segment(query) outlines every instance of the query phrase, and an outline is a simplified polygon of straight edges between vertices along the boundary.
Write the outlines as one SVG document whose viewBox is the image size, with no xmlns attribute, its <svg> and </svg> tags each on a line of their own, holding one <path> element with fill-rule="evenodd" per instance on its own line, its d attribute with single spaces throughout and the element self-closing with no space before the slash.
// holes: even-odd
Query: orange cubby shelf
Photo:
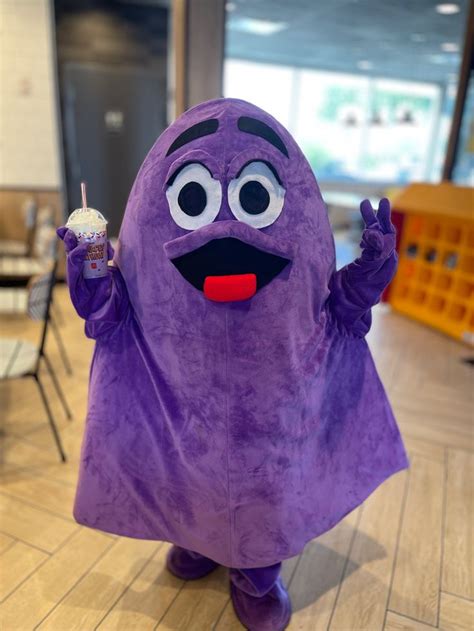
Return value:
<svg viewBox="0 0 474 631">
<path fill-rule="evenodd" d="M 393 212 L 399 216 L 398 225 L 402 227 L 398 239 L 399 265 L 398 271 L 391 285 L 388 299 L 394 309 L 469 344 L 474 345 L 474 189 L 455 186 L 449 183 L 436 184 L 411 184 L 393 202 Z"/>
</svg>

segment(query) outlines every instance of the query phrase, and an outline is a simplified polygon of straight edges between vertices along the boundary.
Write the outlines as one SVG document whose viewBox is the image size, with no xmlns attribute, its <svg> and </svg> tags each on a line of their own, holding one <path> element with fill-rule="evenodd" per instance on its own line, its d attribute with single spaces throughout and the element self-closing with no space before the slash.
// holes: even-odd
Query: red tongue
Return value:
<svg viewBox="0 0 474 631">
<path fill-rule="evenodd" d="M 203 290 L 206 297 L 211 300 L 219 302 L 227 302 L 247 300 L 255 295 L 257 287 L 257 280 L 255 274 L 235 274 L 237 275 L 215 276 L 208 276 L 205 278 Z"/>
</svg>

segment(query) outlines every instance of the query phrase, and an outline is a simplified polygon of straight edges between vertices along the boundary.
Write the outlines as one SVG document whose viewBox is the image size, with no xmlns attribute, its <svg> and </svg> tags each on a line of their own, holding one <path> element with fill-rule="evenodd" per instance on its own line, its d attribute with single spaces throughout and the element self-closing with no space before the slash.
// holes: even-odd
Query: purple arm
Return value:
<svg viewBox="0 0 474 631">
<path fill-rule="evenodd" d="M 63 240 L 67 256 L 67 279 L 71 300 L 79 316 L 86 321 L 85 330 L 88 337 L 95 339 L 114 330 L 117 325 L 126 318 L 129 308 L 129 301 L 124 281 L 118 268 L 109 266 L 107 276 L 95 279 L 84 279 L 82 270 L 87 250 L 87 244 L 79 244 L 74 233 L 65 227 L 60 227 L 57 231 L 59 238 Z M 114 251 L 110 243 L 108 243 L 108 256 L 109 260 L 113 258 Z"/>
<path fill-rule="evenodd" d="M 379 302 L 382 292 L 392 279 L 397 267 L 397 254 L 395 248 L 395 229 L 390 220 L 390 202 L 385 198 L 380 201 L 376 215 L 369 201 L 365 199 L 361 204 L 361 212 L 365 225 L 361 243 L 362 253 L 358 259 L 333 274 L 329 284 L 330 294 L 328 301 L 329 308 L 339 328 L 345 332 L 363 338 L 371 327 L 371 308 Z"/>
</svg>

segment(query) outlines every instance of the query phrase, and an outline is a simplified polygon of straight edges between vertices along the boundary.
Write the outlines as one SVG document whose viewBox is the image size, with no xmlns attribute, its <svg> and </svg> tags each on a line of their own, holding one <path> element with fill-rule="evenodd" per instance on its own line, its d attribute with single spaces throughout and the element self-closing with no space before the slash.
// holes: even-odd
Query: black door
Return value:
<svg viewBox="0 0 474 631">
<path fill-rule="evenodd" d="M 80 206 L 80 183 L 83 179 L 87 183 L 88 204 L 104 213 L 109 222 L 108 228 L 110 236 L 117 236 L 130 190 L 138 170 L 148 151 L 166 125 L 166 83 L 150 71 L 134 67 L 110 67 L 86 63 L 80 64 L 70 63 L 63 66 L 62 73 L 63 114 L 66 169 L 68 192 L 69 212 Z"/>
</svg>

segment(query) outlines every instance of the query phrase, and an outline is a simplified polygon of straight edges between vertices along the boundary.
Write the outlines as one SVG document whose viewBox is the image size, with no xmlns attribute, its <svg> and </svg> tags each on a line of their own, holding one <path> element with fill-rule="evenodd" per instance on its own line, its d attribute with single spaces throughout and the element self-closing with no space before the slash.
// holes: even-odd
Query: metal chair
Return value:
<svg viewBox="0 0 474 631">
<path fill-rule="evenodd" d="M 54 211 L 49 207 L 42 207 L 37 214 L 37 225 L 35 229 L 35 240 L 30 249 L 36 256 L 2 256 L 0 250 L 0 312 L 9 311 L 20 312 L 25 310 L 24 303 L 24 294 L 31 279 L 48 271 L 58 255 L 58 241 L 54 225 Z M 68 375 L 72 375 L 72 368 L 59 328 L 63 320 L 60 308 L 53 300 L 49 311 L 49 322 L 53 336 L 57 344 L 61 360 Z"/>
<path fill-rule="evenodd" d="M 0 315 L 24 314 L 27 313 L 28 299 L 29 292 L 27 287 L 14 287 L 10 288 L 4 287 L 0 287 Z M 67 374 L 71 376 L 73 374 L 73 370 L 61 333 L 61 327 L 64 323 L 64 317 L 58 303 L 54 301 L 54 293 L 50 311 L 49 322 L 52 334 L 56 342 L 58 349 L 60 358 Z"/>
<path fill-rule="evenodd" d="M 56 342 L 61 360 L 65 370 L 68 375 L 72 377 L 73 371 L 61 334 L 59 326 L 62 321 L 62 313 L 58 307 L 57 303 L 53 301 L 51 306 L 49 322 L 51 326 L 51 330 Z"/>
<path fill-rule="evenodd" d="M 8 255 L 4 247 L 0 251 L 0 285 L 4 287 L 25 287 L 30 279 L 34 276 L 43 274 L 49 269 L 49 265 L 57 250 L 57 238 L 55 228 L 54 210 L 49 206 L 45 206 L 37 210 L 33 229 L 24 253 L 22 254 Z"/>
<path fill-rule="evenodd" d="M 46 352 L 46 340 L 51 317 L 50 313 L 57 265 L 57 261 L 54 261 L 51 271 L 30 280 L 29 287 L 27 312 L 31 319 L 42 321 L 43 325 L 39 345 L 35 345 L 23 339 L 0 338 L 0 380 L 23 378 L 33 378 L 38 388 L 61 460 L 65 463 L 66 457 L 57 427 L 41 377 L 40 370 L 42 362 L 44 362 L 67 418 L 72 419 L 71 413 L 50 360 Z"/>
<path fill-rule="evenodd" d="M 38 211 L 37 201 L 34 198 L 29 196 L 24 200 L 19 213 L 24 226 L 25 237 L 21 240 L 5 239 L 0 239 L 0 256 L 15 257 L 31 257 L 33 254 L 37 215 Z"/>
</svg>

